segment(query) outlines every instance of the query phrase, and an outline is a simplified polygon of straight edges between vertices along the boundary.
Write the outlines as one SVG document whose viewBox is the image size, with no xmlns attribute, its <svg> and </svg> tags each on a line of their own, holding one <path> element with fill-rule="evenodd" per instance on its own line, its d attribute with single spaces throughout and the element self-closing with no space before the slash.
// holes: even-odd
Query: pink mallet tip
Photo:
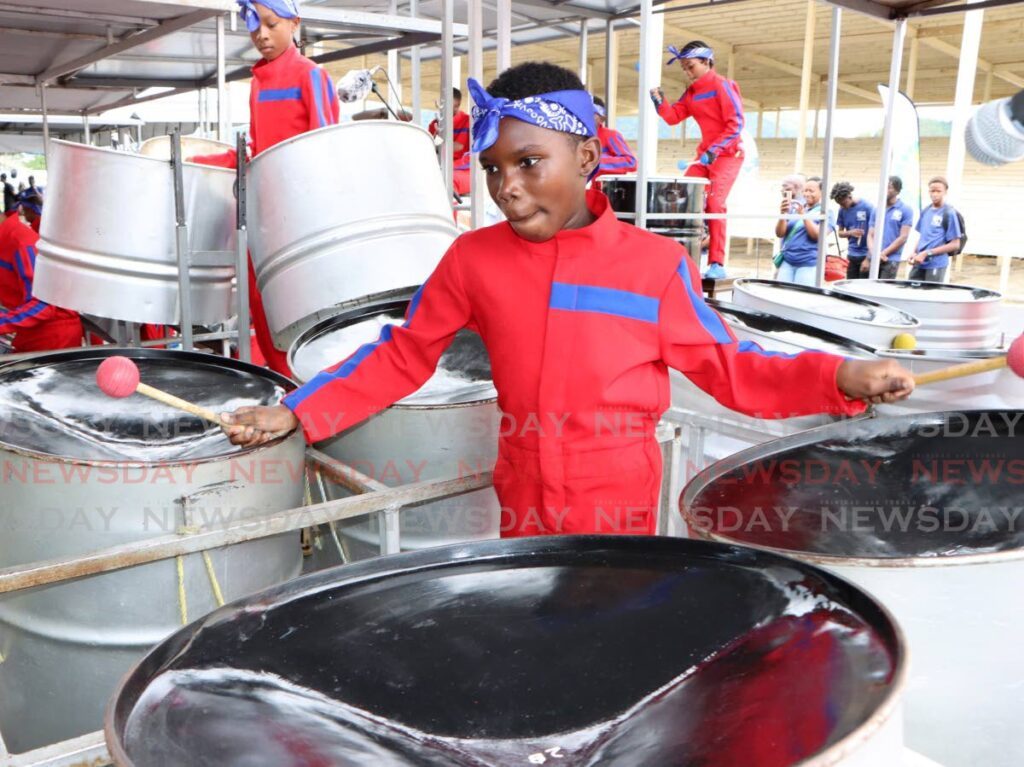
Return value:
<svg viewBox="0 0 1024 767">
<path fill-rule="evenodd" d="M 1017 376 L 1024 377 L 1024 336 L 1018 336 L 1011 344 L 1007 353 L 1007 365 Z"/>
<path fill-rule="evenodd" d="M 111 356 L 103 361 L 97 369 L 96 378 L 97 384 L 102 391 L 109 396 L 117 398 L 127 397 L 134 393 L 140 381 L 140 376 L 138 368 L 132 360 L 123 356 Z"/>
</svg>

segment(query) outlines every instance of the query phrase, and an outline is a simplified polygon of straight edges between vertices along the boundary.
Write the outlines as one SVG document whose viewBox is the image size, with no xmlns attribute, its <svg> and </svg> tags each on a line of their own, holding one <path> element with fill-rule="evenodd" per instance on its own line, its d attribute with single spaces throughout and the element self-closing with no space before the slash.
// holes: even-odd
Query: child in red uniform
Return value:
<svg viewBox="0 0 1024 767">
<path fill-rule="evenodd" d="M 636 159 L 621 133 L 606 126 L 607 111 L 603 100 L 595 96 L 594 101 L 595 122 L 597 130 L 597 135 L 601 144 L 601 160 L 595 179 L 605 175 L 615 175 L 636 171 L 637 163 Z"/>
<path fill-rule="evenodd" d="M 411 302 L 403 326 L 386 326 L 377 339 L 288 396 L 280 407 L 242 408 L 227 416 L 229 438 L 241 444 L 259 444 L 276 431 L 301 425 L 312 443 L 357 423 L 421 387 L 460 328 L 477 330 L 489 351 L 503 421 L 494 483 L 503 511 L 504 536 L 563 533 L 654 533 L 660 483 L 660 452 L 654 429 L 669 402 L 668 365 L 677 369 L 729 407 L 752 414 L 860 413 L 866 398 L 887 402 L 907 396 L 914 386 L 910 374 L 893 361 L 854 361 L 814 351 L 796 355 L 765 354 L 749 343 L 738 344 L 726 323 L 702 300 L 697 269 L 680 244 L 616 220 L 605 195 L 585 187 L 601 159 L 591 100 L 574 73 L 551 64 L 530 62 L 508 70 L 491 84 L 489 93 L 470 80 L 474 109 L 473 149 L 485 171 L 490 194 L 508 221 L 461 235 Z"/>
<path fill-rule="evenodd" d="M 468 114 L 460 110 L 462 98 L 462 92 L 457 88 L 453 88 L 453 139 L 454 143 L 452 150 L 454 163 L 458 165 L 460 160 L 469 152 L 470 119 Z M 439 124 L 436 118 L 429 125 L 428 130 L 432 136 L 437 136 Z"/>
<path fill-rule="evenodd" d="M 659 115 L 672 126 L 692 116 L 700 127 L 702 139 L 697 148 L 697 159 L 687 167 L 686 175 L 710 179 L 705 202 L 706 213 L 725 214 L 727 197 L 743 164 L 743 151 L 740 135 L 745 123 L 739 89 L 736 83 L 721 76 L 715 71 L 713 51 L 702 41 L 691 41 L 680 51 L 673 46 L 668 46 L 672 57 L 666 64 L 670 65 L 679 60 L 691 84 L 676 103 L 668 104 L 660 87 L 651 90 L 651 96 Z M 726 220 L 713 219 L 707 222 L 710 233 L 709 266 L 704 276 L 717 279 L 725 278 L 724 259 L 726 236 Z"/>
<path fill-rule="evenodd" d="M 250 95 L 250 150 L 253 156 L 283 141 L 305 132 L 337 123 L 339 112 L 337 95 L 326 71 L 299 53 L 293 38 L 300 22 L 297 4 L 294 0 L 237 0 L 243 18 L 254 44 L 264 59 L 254 66 Z M 249 276 L 250 306 L 259 346 L 270 368 L 285 375 L 291 376 L 286 354 L 274 347 L 252 264 L 250 259 Z M 237 167 L 237 153 L 233 150 L 222 154 L 193 157 L 192 161 L 225 167 Z"/>
<path fill-rule="evenodd" d="M 9 309 L 0 312 L 0 334 L 14 333 L 13 352 L 35 352 L 77 347 L 81 344 L 83 332 L 78 313 L 47 304 L 31 296 L 36 252 L 35 246 L 39 239 L 38 228 L 42 207 L 42 198 L 32 195 L 16 203 L 0 224 L 0 305 Z M 28 226 L 17 216 L 19 204 L 23 205 Z"/>
</svg>

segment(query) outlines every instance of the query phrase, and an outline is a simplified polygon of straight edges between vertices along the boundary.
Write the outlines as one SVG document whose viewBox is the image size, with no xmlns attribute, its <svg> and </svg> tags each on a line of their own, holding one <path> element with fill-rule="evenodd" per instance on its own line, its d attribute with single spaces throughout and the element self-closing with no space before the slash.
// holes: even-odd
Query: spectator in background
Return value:
<svg viewBox="0 0 1024 767">
<path fill-rule="evenodd" d="M 854 197 L 854 186 L 846 181 L 841 181 L 834 184 L 829 196 L 840 208 L 837 218 L 837 232 L 839 237 L 846 238 L 848 242 L 847 255 L 848 262 L 846 279 L 862 278 L 862 266 L 869 254 L 867 234 L 870 219 L 874 211 L 873 206 L 865 200 Z"/>
<path fill-rule="evenodd" d="M 896 279 L 902 256 L 902 251 L 912 227 L 914 214 L 912 208 L 899 198 L 902 188 L 902 179 L 898 176 L 890 176 L 887 189 L 887 200 L 880 257 L 879 278 L 887 280 Z M 869 254 L 873 249 L 876 212 L 872 211 L 869 223 L 868 236 L 868 244 Z M 870 268 L 870 262 L 866 259 L 861 266 L 862 272 L 866 275 Z"/>
<path fill-rule="evenodd" d="M 453 130 L 453 145 L 452 150 L 454 163 L 458 165 L 460 160 L 468 153 L 470 140 L 469 130 L 470 126 L 470 118 L 466 112 L 461 111 L 462 93 L 458 88 L 453 88 L 452 98 Z M 438 134 L 439 122 L 436 117 L 429 125 L 428 129 L 431 135 L 436 137 Z"/>
<path fill-rule="evenodd" d="M 781 252 L 782 260 L 779 266 L 777 280 L 809 286 L 816 285 L 816 266 L 818 258 L 818 245 L 820 230 L 819 222 L 813 216 L 819 213 L 822 192 L 820 177 L 810 177 L 805 184 L 802 199 L 791 199 L 792 188 L 783 183 L 784 194 L 780 209 L 781 214 L 802 213 L 807 216 L 799 220 L 778 219 L 775 232 L 782 241 Z M 830 214 L 826 231 L 834 229 L 834 220 Z"/>
<path fill-rule="evenodd" d="M 932 205 L 923 209 L 917 223 L 917 230 L 921 235 L 911 262 L 914 266 L 910 274 L 910 280 L 944 282 L 949 260 L 949 255 L 957 253 L 960 247 L 961 230 L 956 211 L 944 201 L 948 191 L 948 182 L 944 177 L 936 176 L 929 181 L 928 190 Z"/>
</svg>

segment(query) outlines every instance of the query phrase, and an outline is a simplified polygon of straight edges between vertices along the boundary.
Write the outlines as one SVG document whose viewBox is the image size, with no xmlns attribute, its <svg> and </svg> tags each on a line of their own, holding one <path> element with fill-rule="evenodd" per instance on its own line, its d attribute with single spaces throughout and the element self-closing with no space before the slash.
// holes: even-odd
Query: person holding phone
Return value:
<svg viewBox="0 0 1024 767">
<path fill-rule="evenodd" d="M 821 178 L 812 176 L 805 182 L 802 200 L 791 197 L 793 189 L 785 185 L 780 206 L 780 214 L 805 214 L 804 218 L 796 220 L 781 218 L 777 221 L 775 233 L 782 240 L 780 251 L 782 257 L 777 277 L 779 281 L 790 282 L 813 287 L 816 282 L 816 268 L 820 227 L 816 215 L 820 212 L 821 190 Z M 830 212 L 826 231 L 835 230 L 834 220 Z"/>
</svg>

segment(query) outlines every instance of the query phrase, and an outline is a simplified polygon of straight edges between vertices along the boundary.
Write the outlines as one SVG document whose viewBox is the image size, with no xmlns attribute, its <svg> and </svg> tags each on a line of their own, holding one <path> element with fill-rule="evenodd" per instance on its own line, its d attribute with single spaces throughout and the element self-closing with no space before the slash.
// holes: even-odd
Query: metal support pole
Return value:
<svg viewBox="0 0 1024 767">
<path fill-rule="evenodd" d="M 453 34 L 454 16 L 454 0 L 442 0 L 441 84 L 439 122 L 439 133 L 443 138 L 441 163 L 442 175 L 450 201 L 453 196 L 453 156 L 452 152 L 453 136 L 453 122 L 452 103 L 454 38 Z"/>
<path fill-rule="evenodd" d="M 238 347 L 239 359 L 244 362 L 251 362 L 250 303 L 248 273 L 247 221 L 246 152 L 246 136 L 239 133 L 236 144 L 237 164 L 236 251 L 236 285 L 237 307 Z"/>
<path fill-rule="evenodd" d="M 41 104 L 44 153 L 47 165 L 49 168 L 50 145 L 50 136 L 48 116 L 47 99 L 46 95 L 47 91 L 47 83 L 42 83 L 39 87 L 39 92 Z"/>
<path fill-rule="evenodd" d="M 378 513 L 378 517 L 380 528 L 380 555 L 389 555 L 399 553 L 401 549 L 400 534 L 400 507 L 390 506 Z"/>
<path fill-rule="evenodd" d="M 653 14 L 653 0 L 641 0 L 640 11 L 640 61 L 638 97 L 639 116 L 637 185 L 636 198 L 637 227 L 646 228 L 647 179 L 656 169 L 658 145 L 658 132 L 660 118 L 651 104 L 649 92 L 660 80 L 660 73 L 663 62 L 664 22 L 665 14 Z"/>
<path fill-rule="evenodd" d="M 959 62 L 946 169 L 946 177 L 954 196 L 962 190 L 962 183 L 966 149 L 965 144 L 965 132 L 968 119 L 970 117 L 977 71 L 984 10 L 972 10 L 964 14 L 964 24 L 960 48 Z M 952 272 L 949 268 L 947 275 Z"/>
<path fill-rule="evenodd" d="M 183 351 L 193 350 L 193 336 L 190 273 L 191 256 L 188 235 L 188 228 L 185 218 L 185 212 L 183 182 L 183 161 L 180 136 L 180 130 L 174 129 L 171 139 L 171 160 L 173 177 L 176 221 L 176 242 L 178 269 L 180 327 Z M 241 283 L 243 279 L 240 275 L 237 282 Z"/>
<path fill-rule="evenodd" d="M 421 76 L 421 47 L 417 45 L 412 47 L 410 56 L 411 60 L 410 68 L 411 72 L 411 97 L 412 123 L 420 126 L 422 121 Z M 418 8 L 419 0 L 410 0 L 410 17 L 418 18 L 419 9 Z"/>
<path fill-rule="evenodd" d="M 869 279 L 877 279 L 880 266 L 880 256 L 886 216 L 888 177 L 890 173 L 892 138 L 895 98 L 899 88 L 902 63 L 902 54 L 907 25 L 905 18 L 896 21 L 894 29 L 891 64 L 889 79 L 889 98 L 884 105 L 885 115 L 883 138 L 883 149 L 880 168 L 878 197 L 876 201 L 876 223 L 870 257 L 870 261 Z"/>
<path fill-rule="evenodd" d="M 83 114 L 84 143 L 88 145 L 91 144 L 91 133 L 90 118 L 88 114 Z"/>
<path fill-rule="evenodd" d="M 905 93 L 913 101 L 916 85 L 916 78 L 918 65 L 920 42 L 919 38 L 915 32 L 911 40 Z"/>
<path fill-rule="evenodd" d="M 618 75 L 618 47 L 613 20 L 607 20 L 606 25 L 605 58 L 605 99 L 607 113 L 606 122 L 609 127 L 615 127 Z"/>
<path fill-rule="evenodd" d="M 226 77 L 225 50 L 225 15 L 219 15 L 216 20 L 217 95 L 218 115 L 218 139 L 225 142 L 229 140 L 230 123 Z"/>
<path fill-rule="evenodd" d="M 829 58 L 829 70 L 827 83 L 824 149 L 822 172 L 822 193 L 821 212 L 824 217 L 819 226 L 818 255 L 816 274 L 816 284 L 820 287 L 824 286 L 826 260 L 829 237 L 828 229 L 829 197 L 834 148 L 834 120 L 837 101 L 841 40 L 842 9 L 838 6 L 833 6 Z"/>
<path fill-rule="evenodd" d="M 589 45 L 588 22 L 587 18 L 582 18 L 579 23 L 578 72 L 579 78 L 585 89 L 588 85 L 588 49 Z"/>
<path fill-rule="evenodd" d="M 497 0 L 497 40 L 496 65 L 497 75 L 511 67 L 511 0 Z"/>
<path fill-rule="evenodd" d="M 799 173 L 804 164 L 806 145 L 807 121 L 807 112 L 809 105 L 813 58 L 815 27 L 815 0 L 807 0 L 802 67 L 801 76 L 798 127 L 794 160 L 794 170 Z"/>
<path fill-rule="evenodd" d="M 401 115 L 402 106 L 401 79 L 401 61 L 398 49 L 392 49 L 387 52 L 387 71 L 389 83 L 388 90 L 388 103 L 396 114 Z M 390 0 L 389 11 L 392 16 L 398 16 L 398 0 Z"/>
<path fill-rule="evenodd" d="M 479 0 L 470 0 L 468 7 L 469 44 L 468 48 L 469 56 L 469 76 L 479 81 L 483 81 L 483 8 Z M 471 223 L 473 230 L 482 227 L 485 221 L 486 191 L 486 183 L 483 172 L 479 162 L 470 162 L 471 184 L 470 196 L 471 206 Z"/>
</svg>

